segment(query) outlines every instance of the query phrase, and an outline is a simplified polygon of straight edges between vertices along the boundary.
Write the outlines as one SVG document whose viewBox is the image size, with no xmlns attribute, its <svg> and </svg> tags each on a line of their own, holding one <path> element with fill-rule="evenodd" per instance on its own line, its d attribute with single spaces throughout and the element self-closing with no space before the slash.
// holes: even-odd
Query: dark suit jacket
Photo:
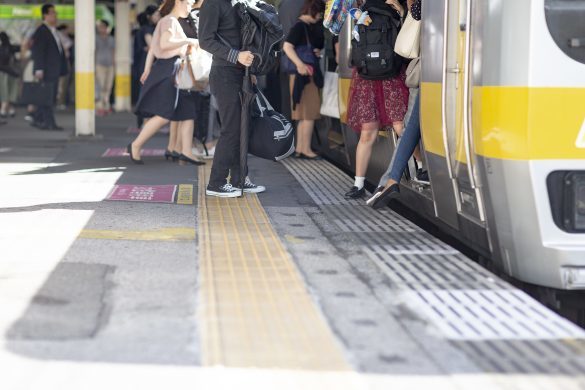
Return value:
<svg viewBox="0 0 585 390">
<path fill-rule="evenodd" d="M 43 24 L 38 27 L 33 36 L 32 57 L 34 65 L 34 71 L 41 70 L 44 72 L 44 81 L 57 81 L 60 76 L 67 74 L 67 61 L 64 53 L 59 50 L 59 47 L 50 29 L 44 24 Z"/>
</svg>

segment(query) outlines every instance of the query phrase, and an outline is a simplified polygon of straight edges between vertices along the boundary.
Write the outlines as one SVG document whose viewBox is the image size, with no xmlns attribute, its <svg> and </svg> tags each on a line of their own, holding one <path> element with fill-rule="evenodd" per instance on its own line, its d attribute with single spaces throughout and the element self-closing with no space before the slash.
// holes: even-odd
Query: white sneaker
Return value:
<svg viewBox="0 0 585 390">
<path fill-rule="evenodd" d="M 244 192 L 247 193 L 261 193 L 265 191 L 266 191 L 266 187 L 252 183 L 248 176 L 246 177 L 244 185 Z M 238 191 L 241 191 L 241 188 L 237 187 L 233 187 Z"/>
<path fill-rule="evenodd" d="M 198 157 L 204 159 L 212 159 L 214 158 L 215 146 L 207 150 L 207 154 L 204 149 L 201 149 L 198 147 L 192 149 L 193 154 Z"/>
<path fill-rule="evenodd" d="M 206 189 L 206 196 L 213 196 L 225 198 L 231 198 L 240 196 L 240 190 L 235 188 L 230 184 L 225 184 L 218 187 L 213 187 L 208 185 Z"/>
</svg>

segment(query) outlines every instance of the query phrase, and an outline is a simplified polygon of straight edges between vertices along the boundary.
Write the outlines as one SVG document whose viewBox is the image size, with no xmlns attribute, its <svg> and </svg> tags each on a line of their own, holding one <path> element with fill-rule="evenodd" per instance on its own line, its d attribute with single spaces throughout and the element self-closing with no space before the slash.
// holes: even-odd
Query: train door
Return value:
<svg viewBox="0 0 585 390">
<path fill-rule="evenodd" d="M 471 112 L 472 108 L 472 30 L 472 10 L 473 0 L 423 1 L 423 16 L 424 20 L 422 65 L 421 110 L 422 135 L 425 146 L 435 203 L 435 212 L 438 217 L 455 228 L 459 228 L 460 216 L 479 225 L 484 225 L 485 216 L 481 185 L 476 169 Z"/>
</svg>

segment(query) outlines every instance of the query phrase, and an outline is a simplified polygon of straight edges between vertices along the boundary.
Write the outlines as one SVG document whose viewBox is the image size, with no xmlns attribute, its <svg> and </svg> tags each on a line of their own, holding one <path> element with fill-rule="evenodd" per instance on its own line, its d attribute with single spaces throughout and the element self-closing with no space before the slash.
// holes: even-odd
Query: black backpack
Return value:
<svg viewBox="0 0 585 390">
<path fill-rule="evenodd" d="M 265 75 L 275 68 L 279 61 L 280 49 L 280 43 L 284 37 L 282 25 L 280 22 L 277 11 L 273 6 L 262 1 L 254 0 L 238 0 L 234 6 L 237 7 L 237 12 L 241 19 L 242 50 L 248 50 L 253 53 L 255 58 L 249 72 L 254 75 Z"/>
<path fill-rule="evenodd" d="M 281 114 L 275 111 L 262 93 L 256 88 L 256 99 L 252 102 L 251 115 L 251 119 L 248 150 L 251 154 L 261 158 L 275 161 L 279 161 L 293 154 L 295 149 L 294 132 L 292 124 Z"/>
<path fill-rule="evenodd" d="M 388 79 L 396 76 L 400 71 L 403 65 L 403 58 L 394 52 L 394 48 L 401 22 L 399 14 L 394 10 L 385 4 L 378 4 L 374 1 L 368 0 L 362 9 L 363 11 L 367 11 L 372 21 L 370 25 L 357 25 L 360 40 L 351 39 L 352 49 L 351 62 L 353 66 L 357 67 L 358 73 L 363 79 L 374 80 Z"/>
</svg>

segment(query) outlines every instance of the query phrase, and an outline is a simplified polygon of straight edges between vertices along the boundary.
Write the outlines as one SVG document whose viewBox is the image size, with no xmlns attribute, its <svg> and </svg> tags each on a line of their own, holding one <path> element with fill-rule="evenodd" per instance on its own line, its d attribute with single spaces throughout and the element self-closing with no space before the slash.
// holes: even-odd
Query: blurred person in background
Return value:
<svg viewBox="0 0 585 390">
<path fill-rule="evenodd" d="M 59 82 L 57 97 L 57 110 L 65 110 L 67 107 L 68 99 L 68 91 L 70 82 L 71 66 L 71 50 L 73 46 L 73 41 L 68 32 L 69 27 L 65 24 L 62 24 L 57 27 L 57 29 L 67 61 L 67 74 L 60 77 Z"/>
<path fill-rule="evenodd" d="M 20 58 L 22 69 L 23 69 L 22 78 L 23 83 L 30 82 L 34 81 L 33 69 L 32 52 L 32 45 L 33 43 L 32 38 L 37 28 L 31 28 L 27 30 L 24 36 L 20 46 Z M 36 107 L 30 103 L 26 108 L 26 114 L 24 117 L 25 121 L 30 122 L 34 122 L 34 112 L 36 111 Z"/>
<path fill-rule="evenodd" d="M 144 72 L 147 57 L 151 44 L 153 35 L 157 24 L 161 17 L 158 7 L 154 5 L 149 5 L 143 13 L 144 16 L 138 21 L 144 23 L 136 33 L 134 43 L 134 71 L 137 78 L 139 79 Z M 144 121 L 144 117 L 137 113 L 137 125 L 140 129 Z M 139 96 L 142 85 L 139 81 L 138 86 L 137 96 Z"/>
<path fill-rule="evenodd" d="M 44 4 L 41 9 L 43 22 L 37 29 L 32 38 L 33 42 L 32 51 L 34 77 L 37 81 L 47 83 L 53 86 L 53 97 L 45 104 L 38 106 L 34 116 L 33 126 L 43 130 L 64 130 L 56 124 L 54 113 L 54 106 L 59 78 L 67 73 L 67 62 L 62 44 L 56 28 L 57 22 L 57 14 L 55 8 L 52 4 Z"/>
<path fill-rule="evenodd" d="M 115 69 L 114 70 L 115 42 L 114 37 L 110 34 L 109 23 L 103 19 L 97 22 L 97 31 L 95 47 L 96 73 L 96 82 L 99 95 L 96 106 L 98 116 L 103 116 L 111 113 L 110 98 L 114 81 Z"/>
<path fill-rule="evenodd" d="M 20 50 L 19 45 L 12 45 L 8 35 L 4 32 L 0 32 L 0 114 L 0 118 L 13 117 L 15 116 L 15 110 L 13 104 L 18 100 L 18 79 L 20 75 L 20 67 L 15 56 Z"/>
</svg>

